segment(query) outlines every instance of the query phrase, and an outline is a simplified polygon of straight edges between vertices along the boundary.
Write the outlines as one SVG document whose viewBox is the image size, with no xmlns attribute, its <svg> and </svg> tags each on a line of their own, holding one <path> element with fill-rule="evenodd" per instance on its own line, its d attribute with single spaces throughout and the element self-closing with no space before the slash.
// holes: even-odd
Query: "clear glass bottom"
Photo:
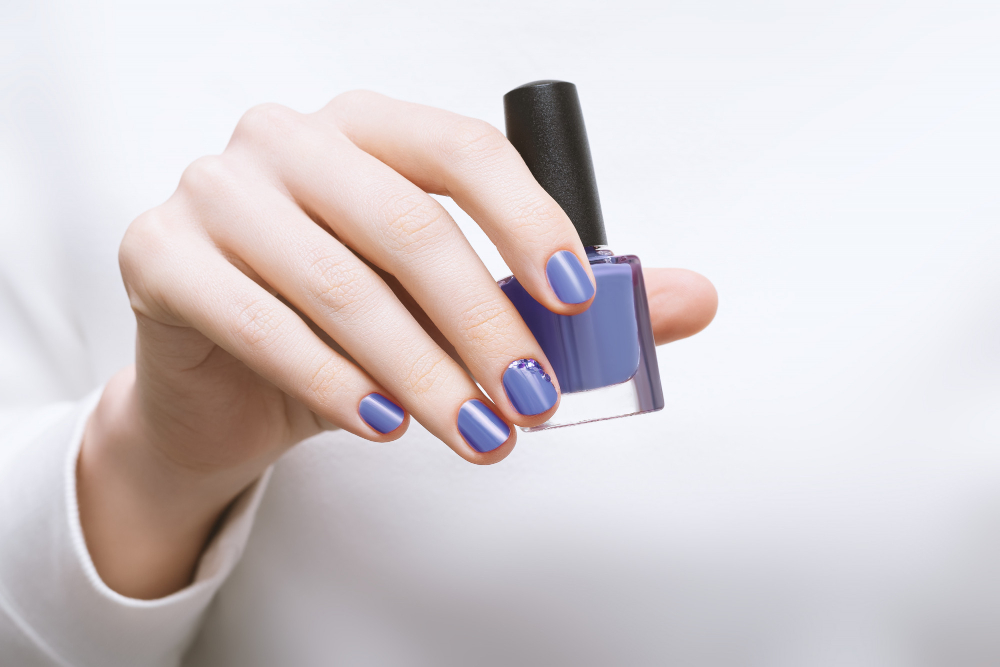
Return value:
<svg viewBox="0 0 1000 667">
<path fill-rule="evenodd" d="M 658 406 L 652 399 L 648 388 L 642 388 L 639 376 L 635 376 L 629 380 L 616 385 L 562 395 L 559 408 L 550 420 L 538 426 L 532 427 L 521 427 L 522 431 L 531 432 L 646 413 L 660 410 L 664 406 L 661 401 Z"/>
</svg>

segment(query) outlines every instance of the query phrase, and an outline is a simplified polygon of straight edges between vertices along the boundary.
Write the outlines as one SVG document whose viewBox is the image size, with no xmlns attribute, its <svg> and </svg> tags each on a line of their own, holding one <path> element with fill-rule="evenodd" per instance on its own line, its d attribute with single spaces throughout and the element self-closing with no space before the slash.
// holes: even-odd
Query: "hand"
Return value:
<svg viewBox="0 0 1000 667">
<path fill-rule="evenodd" d="M 123 370 L 109 384 L 86 430 L 78 468 L 81 520 L 94 564 L 108 586 L 127 596 L 153 599 L 184 587 L 213 528 L 234 498 L 291 446 L 325 428 L 338 427 L 375 442 L 400 438 L 412 416 L 461 457 L 478 464 L 496 463 L 512 451 L 516 432 L 492 451 L 477 451 L 461 436 L 455 420 L 463 403 L 477 398 L 507 424 L 536 425 L 545 422 L 558 406 L 532 417 L 519 414 L 507 399 L 500 380 L 510 361 L 530 357 L 549 368 L 539 345 L 446 211 L 428 193 L 451 196 L 485 230 L 526 290 L 551 311 L 569 315 L 584 311 L 590 303 L 564 304 L 550 288 L 545 273 L 546 261 L 560 249 L 574 253 L 593 282 L 578 235 L 566 215 L 533 178 L 521 158 L 498 130 L 483 122 L 365 92 L 340 95 L 319 112 L 303 115 L 272 104 L 256 108 L 244 115 L 223 155 L 199 159 L 186 170 L 172 198 L 133 221 L 121 245 L 120 264 L 138 328 L 135 366 Z M 650 269 L 645 276 L 658 344 L 690 335 L 707 325 L 715 313 L 716 293 L 708 281 L 692 272 Z M 385 419 L 366 421 L 359 409 L 368 396 L 386 406 Z"/>
</svg>

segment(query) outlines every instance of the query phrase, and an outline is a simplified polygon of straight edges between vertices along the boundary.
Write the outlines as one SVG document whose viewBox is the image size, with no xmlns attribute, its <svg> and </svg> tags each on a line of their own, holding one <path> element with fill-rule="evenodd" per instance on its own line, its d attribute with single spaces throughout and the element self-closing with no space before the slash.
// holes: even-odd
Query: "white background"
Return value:
<svg viewBox="0 0 1000 667">
<path fill-rule="evenodd" d="M 0 11 L 0 273 L 10 299 L 26 281 L 49 286 L 52 302 L 23 304 L 28 324 L 3 326 L 6 341 L 61 335 L 59 355 L 2 355 L 5 401 L 39 402 L 81 395 L 131 359 L 133 327 L 115 263 L 117 244 L 130 219 L 168 197 L 186 163 L 222 149 L 243 110 L 269 100 L 308 112 L 342 91 L 360 87 L 482 118 L 503 128 L 501 95 L 526 81 L 550 77 L 576 82 L 584 107 L 611 246 L 652 266 L 684 266 L 710 276 L 721 294 L 718 318 L 704 334 L 659 350 L 667 407 L 656 415 L 522 436 L 509 459 L 485 470 L 467 465 L 415 425 L 402 441 L 380 447 L 344 434 L 326 434 L 298 448 L 279 466 L 243 563 L 218 599 L 191 659 L 194 664 L 517 664 L 950 665 L 1000 663 L 1000 307 L 1000 13 L 992 3 L 809 3 L 525 2 L 45 3 L 6 1 Z M 472 221 L 448 204 L 496 277 L 507 271 Z M 26 246 L 41 242 L 51 262 L 28 264 Z"/>
</svg>

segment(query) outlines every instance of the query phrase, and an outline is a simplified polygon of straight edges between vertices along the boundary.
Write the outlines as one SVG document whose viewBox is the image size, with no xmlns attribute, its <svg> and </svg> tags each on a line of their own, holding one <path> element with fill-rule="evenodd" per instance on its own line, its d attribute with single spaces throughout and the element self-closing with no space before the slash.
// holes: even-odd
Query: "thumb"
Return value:
<svg viewBox="0 0 1000 667">
<path fill-rule="evenodd" d="M 656 344 L 661 345 L 694 335 L 708 326 L 714 318 L 718 305 L 718 295 L 716 289 L 708 279 L 697 273 L 683 269 L 645 268 L 643 272 L 650 312 L 652 327 Z"/>
</svg>

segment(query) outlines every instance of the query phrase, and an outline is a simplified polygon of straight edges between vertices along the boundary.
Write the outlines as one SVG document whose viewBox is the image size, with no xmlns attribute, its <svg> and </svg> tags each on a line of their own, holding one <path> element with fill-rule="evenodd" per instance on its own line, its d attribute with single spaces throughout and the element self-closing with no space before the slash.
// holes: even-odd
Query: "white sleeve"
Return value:
<svg viewBox="0 0 1000 667">
<path fill-rule="evenodd" d="M 77 667 L 159 666 L 176 665 L 193 639 L 206 607 L 240 558 L 271 470 L 269 470 L 235 502 L 224 525 L 204 552 L 193 584 L 161 600 L 134 600 L 115 593 L 102 582 L 87 552 L 78 515 L 75 467 L 84 425 L 101 393 L 96 392 L 80 402 L 56 404 L 17 415 L 0 412 L 0 663 L 19 666 L 62 665 Z"/>
</svg>

